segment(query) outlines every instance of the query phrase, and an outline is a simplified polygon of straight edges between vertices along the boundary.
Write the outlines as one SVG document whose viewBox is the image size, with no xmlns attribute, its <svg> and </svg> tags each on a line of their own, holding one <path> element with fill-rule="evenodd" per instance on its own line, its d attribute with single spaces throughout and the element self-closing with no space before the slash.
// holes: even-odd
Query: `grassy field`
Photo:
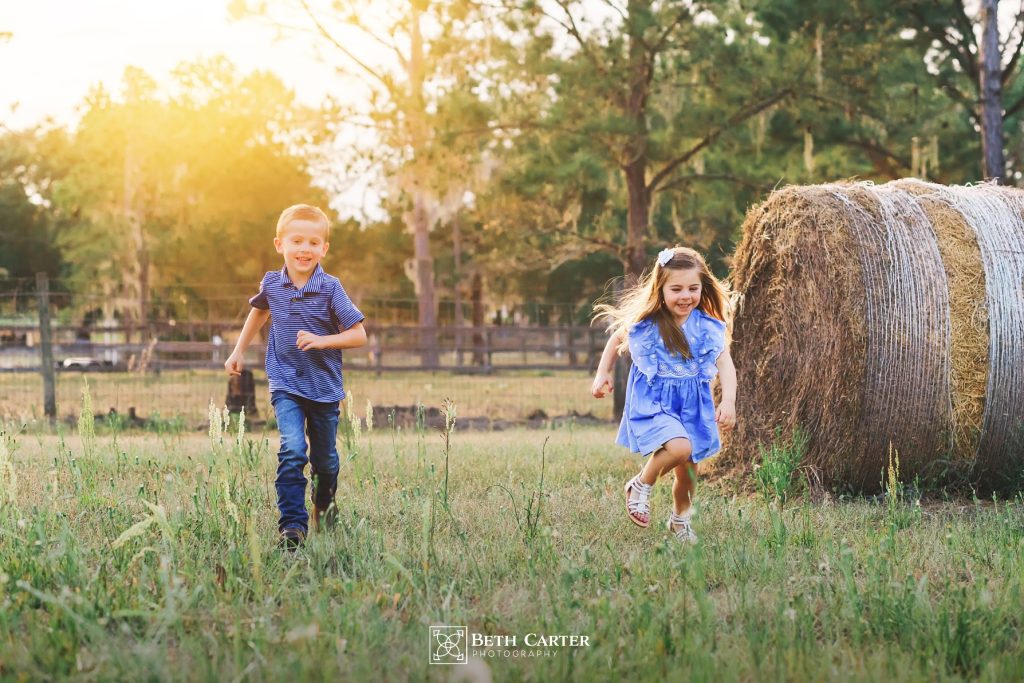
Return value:
<svg viewBox="0 0 1024 683">
<path fill-rule="evenodd" d="M 273 485 L 277 434 L 217 435 L 99 433 L 85 420 L 79 434 L 6 433 L 0 464 L 0 680 L 311 680 L 534 680 L 816 680 L 1003 681 L 1024 679 L 1022 588 L 1024 513 L 1022 500 L 912 503 L 895 496 L 880 504 L 830 498 L 812 503 L 797 490 L 765 486 L 763 495 L 734 493 L 739 482 L 725 480 L 698 488 L 697 547 L 682 547 L 659 524 L 642 531 L 625 519 L 622 485 L 639 463 L 612 445 L 612 428 L 450 434 L 450 448 L 437 432 L 348 431 L 341 439 L 340 524 L 292 555 L 277 551 Z M 517 648 L 479 648 L 469 665 L 431 666 L 430 625 L 465 625 L 471 634 L 517 636 Z M 527 633 L 588 636 L 588 646 L 567 646 L 523 647 Z M 670 512 L 669 486 L 656 487 L 655 523 Z"/>
<path fill-rule="evenodd" d="M 377 375 L 371 372 L 345 371 L 345 385 L 361 409 L 367 400 L 378 406 L 414 406 L 418 403 L 439 408 L 445 398 L 453 399 L 467 415 L 486 416 L 496 419 L 522 419 L 538 408 L 550 415 L 564 415 L 573 410 L 581 413 L 592 412 L 599 418 L 611 419 L 611 401 L 596 401 L 589 395 L 592 374 L 581 371 L 506 371 L 493 375 L 456 375 L 449 372 L 399 372 Z M 112 406 L 123 416 L 134 406 L 141 417 L 151 418 L 156 414 L 164 421 L 180 423 L 189 429 L 205 421 L 208 401 L 223 403 L 227 393 L 227 375 L 221 370 L 183 370 L 149 374 L 95 372 L 91 373 L 63 372 L 57 374 L 56 395 L 58 416 L 77 416 L 84 379 L 88 379 L 94 409 L 105 414 Z M 0 419 L 22 421 L 37 419 L 44 414 L 42 378 L 36 373 L 0 373 Z M 257 369 L 256 399 L 261 418 L 272 415 L 264 372 Z"/>
</svg>

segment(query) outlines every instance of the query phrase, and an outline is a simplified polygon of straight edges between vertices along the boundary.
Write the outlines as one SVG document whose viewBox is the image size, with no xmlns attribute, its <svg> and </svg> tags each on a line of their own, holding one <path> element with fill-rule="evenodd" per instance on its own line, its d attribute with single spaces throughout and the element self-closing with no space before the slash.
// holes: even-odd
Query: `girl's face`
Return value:
<svg viewBox="0 0 1024 683">
<path fill-rule="evenodd" d="M 679 324 L 686 320 L 693 309 L 697 307 L 701 299 L 702 285 L 699 269 L 694 268 L 682 270 L 667 270 L 667 278 L 662 288 L 663 303 Z"/>
</svg>

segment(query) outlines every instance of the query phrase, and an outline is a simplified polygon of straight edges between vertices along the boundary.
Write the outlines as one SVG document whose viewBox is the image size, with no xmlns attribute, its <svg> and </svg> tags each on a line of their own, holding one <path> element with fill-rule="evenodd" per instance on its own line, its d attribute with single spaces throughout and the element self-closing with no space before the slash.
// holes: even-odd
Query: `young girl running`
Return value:
<svg viewBox="0 0 1024 683">
<path fill-rule="evenodd" d="M 719 429 L 730 430 L 735 424 L 736 374 L 725 335 L 725 290 L 708 269 L 700 253 L 688 248 L 677 247 L 660 251 L 655 267 L 627 292 L 618 305 L 601 304 L 596 307 L 597 317 L 608 320 L 610 334 L 591 389 L 594 396 L 601 399 L 613 389 L 612 371 L 617 357 L 629 349 L 633 364 L 627 381 L 624 410 L 616 442 L 648 458 L 642 470 L 625 485 L 627 514 L 634 523 L 645 528 L 650 525 L 650 498 L 653 486 L 661 474 L 674 471 L 673 510 L 666 525 L 682 542 L 695 543 L 697 538 L 691 526 L 692 500 L 695 488 L 695 464 L 720 451 Z M 719 374 L 722 392 L 717 411 L 714 405 L 710 383 Z"/>
</svg>

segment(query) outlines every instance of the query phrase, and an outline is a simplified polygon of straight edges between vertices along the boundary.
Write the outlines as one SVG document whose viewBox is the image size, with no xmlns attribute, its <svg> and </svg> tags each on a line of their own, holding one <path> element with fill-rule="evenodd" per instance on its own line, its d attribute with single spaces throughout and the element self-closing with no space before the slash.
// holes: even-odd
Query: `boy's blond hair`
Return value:
<svg viewBox="0 0 1024 683">
<path fill-rule="evenodd" d="M 329 238 L 331 222 L 327 216 L 320 208 L 306 204 L 295 204 L 285 209 L 281 214 L 277 223 L 276 230 L 276 237 L 280 238 L 284 229 L 291 221 L 302 220 L 322 223 L 326 231 L 325 240 Z"/>
</svg>

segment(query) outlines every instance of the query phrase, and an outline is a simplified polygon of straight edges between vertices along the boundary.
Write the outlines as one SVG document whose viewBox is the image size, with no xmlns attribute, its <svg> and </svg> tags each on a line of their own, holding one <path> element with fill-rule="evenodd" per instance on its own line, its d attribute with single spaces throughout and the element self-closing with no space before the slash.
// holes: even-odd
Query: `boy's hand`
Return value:
<svg viewBox="0 0 1024 683">
<path fill-rule="evenodd" d="M 610 373 L 599 371 L 596 375 L 592 387 L 592 395 L 596 398 L 602 398 L 613 390 L 613 379 Z"/>
<path fill-rule="evenodd" d="M 728 431 L 732 429 L 736 422 L 736 412 L 734 402 L 721 402 L 716 411 L 716 422 L 723 431 Z"/>
<path fill-rule="evenodd" d="M 324 338 L 309 332 L 302 330 L 297 333 L 297 347 L 301 350 L 305 351 L 315 349 L 321 349 L 326 348 Z"/>
<path fill-rule="evenodd" d="M 241 355 L 233 352 L 223 364 L 229 375 L 234 376 L 239 376 L 243 368 L 244 361 Z"/>
</svg>

